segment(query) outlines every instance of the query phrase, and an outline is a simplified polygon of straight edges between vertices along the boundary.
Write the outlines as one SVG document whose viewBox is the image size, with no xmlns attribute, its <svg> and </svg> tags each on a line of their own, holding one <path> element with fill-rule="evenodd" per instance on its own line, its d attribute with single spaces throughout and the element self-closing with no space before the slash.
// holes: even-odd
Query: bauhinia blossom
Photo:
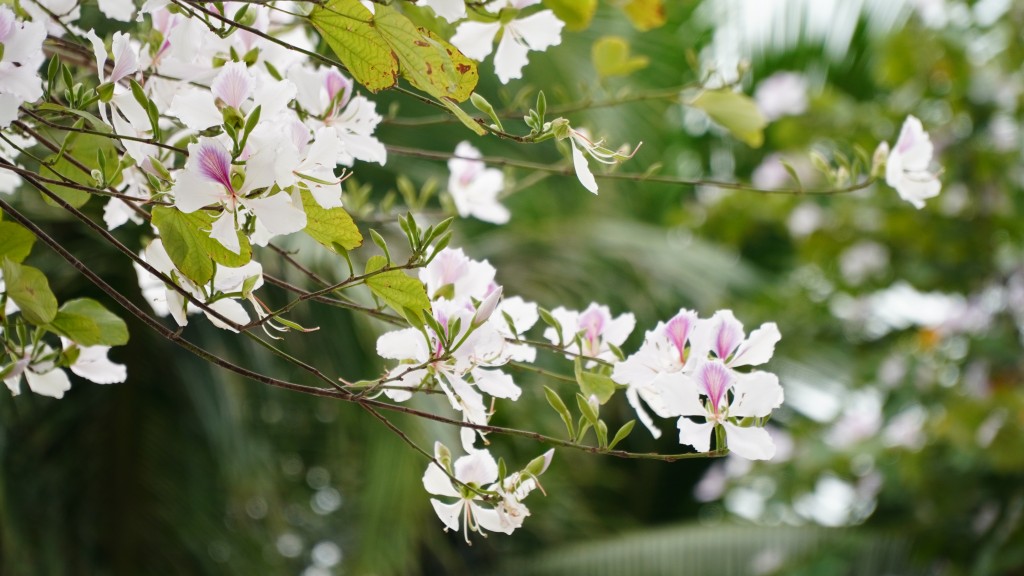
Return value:
<svg viewBox="0 0 1024 576">
<path fill-rule="evenodd" d="M 551 311 L 551 315 L 559 324 L 560 330 L 550 327 L 546 328 L 543 336 L 554 344 L 563 346 L 570 355 L 596 358 L 607 361 L 614 361 L 618 359 L 612 347 L 620 347 L 635 327 L 635 316 L 630 312 L 613 318 L 607 306 L 592 303 L 582 312 L 574 311 L 559 307 Z M 590 366 L 594 361 L 587 361 Z"/>
<path fill-rule="evenodd" d="M 481 220 L 497 224 L 503 224 L 509 221 L 510 213 L 497 199 L 504 188 L 504 175 L 501 170 L 486 167 L 483 161 L 479 160 L 481 156 L 480 151 L 465 141 L 458 144 L 455 151 L 455 156 L 448 161 L 449 174 L 448 191 L 460 216 L 477 218 Z"/>
<path fill-rule="evenodd" d="M 886 161 L 886 183 L 896 189 L 901 198 L 909 202 L 919 209 L 923 207 L 926 199 L 939 195 L 941 185 L 936 173 L 930 171 L 929 166 L 933 156 L 933 147 L 929 135 L 924 131 L 920 120 L 913 116 L 908 116 L 903 125 L 899 136 Z"/>
<path fill-rule="evenodd" d="M 458 531 L 461 527 L 465 540 L 469 544 L 469 531 L 483 534 L 484 530 L 509 534 L 521 525 L 530 512 L 521 501 L 539 486 L 536 478 L 547 469 L 553 455 L 550 450 L 530 463 L 525 469 L 500 480 L 498 465 L 487 450 L 472 450 L 452 463 L 449 450 L 438 442 L 435 446 L 435 461 L 429 465 L 423 477 L 424 488 L 431 494 L 448 498 L 456 498 L 455 502 L 447 503 L 435 498 L 431 498 L 431 504 L 447 530 Z M 447 472 L 439 466 L 438 462 L 445 466 Z"/>
<path fill-rule="evenodd" d="M 42 44 L 46 36 L 46 30 L 42 24 L 37 22 L 25 22 L 17 19 L 13 11 L 7 6 L 0 6 L 0 44 L 3 48 L 0 58 L 0 128 L 6 128 L 17 118 L 19 106 L 26 102 L 34 102 L 43 95 L 42 85 L 38 70 L 44 59 Z"/>
<path fill-rule="evenodd" d="M 528 62 L 527 54 L 530 50 L 541 51 L 561 43 L 561 31 L 565 24 L 550 10 L 543 10 L 524 17 L 508 20 L 500 15 L 507 10 L 515 14 L 520 10 L 538 4 L 542 0 L 496 0 L 486 5 L 488 12 L 500 14 L 494 22 L 467 21 L 460 24 L 450 42 L 468 57 L 481 61 L 492 52 L 495 35 L 502 33 L 494 59 L 495 70 L 500 81 L 506 84 L 512 79 L 521 77 L 521 70 Z"/>
<path fill-rule="evenodd" d="M 29 388 L 34 393 L 59 399 L 72 387 L 68 374 L 58 365 L 61 355 L 70 353 L 74 359 L 70 364 L 64 364 L 77 375 L 95 383 L 104 384 L 124 382 L 127 375 L 125 366 L 111 361 L 107 358 L 110 346 L 80 346 L 62 337 L 63 351 L 57 351 L 44 344 L 25 347 L 14 364 L 4 371 L 4 382 L 13 396 L 21 393 L 21 383 L 23 376 Z"/>
</svg>

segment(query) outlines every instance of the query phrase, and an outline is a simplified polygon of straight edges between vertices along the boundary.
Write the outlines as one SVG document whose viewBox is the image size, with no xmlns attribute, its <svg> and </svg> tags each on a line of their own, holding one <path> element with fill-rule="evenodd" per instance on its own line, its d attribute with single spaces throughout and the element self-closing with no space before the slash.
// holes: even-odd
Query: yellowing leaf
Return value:
<svg viewBox="0 0 1024 576">
<path fill-rule="evenodd" d="M 325 4 L 315 6 L 309 18 L 356 80 L 374 92 L 395 86 L 399 73 L 416 87 L 434 97 L 451 111 L 465 125 L 481 136 L 487 132 L 453 101 L 464 101 L 471 95 L 478 80 L 477 65 L 449 43 L 430 32 L 419 29 L 403 14 L 386 5 L 375 5 L 375 14 L 371 14 L 356 0 L 330 0 Z"/>
<path fill-rule="evenodd" d="M 717 123 L 726 129 L 737 138 L 754 148 L 760 147 L 763 142 L 763 131 L 767 123 L 754 101 L 746 95 L 724 89 L 703 91 L 689 104 L 704 111 Z"/>
<path fill-rule="evenodd" d="M 627 40 L 618 36 L 605 36 L 596 41 L 592 47 L 592 60 L 600 78 L 628 75 L 635 71 L 646 67 L 649 63 L 649 59 L 645 56 L 630 56 L 630 46 Z"/>
<path fill-rule="evenodd" d="M 566 29 L 573 31 L 577 31 L 586 29 L 592 20 L 598 4 L 597 0 L 544 0 L 544 4 L 552 10 L 559 19 L 565 22 Z"/>
<path fill-rule="evenodd" d="M 306 233 L 315 240 L 332 251 L 351 250 L 361 245 L 363 241 L 363 237 L 349 214 L 342 208 L 325 209 L 318 203 L 308 191 L 302 191 L 302 199 L 303 207 L 307 217 Z"/>
<path fill-rule="evenodd" d="M 325 5 L 316 5 L 310 15 L 311 22 L 355 79 L 372 92 L 377 92 L 394 86 L 397 81 L 399 64 L 391 49 L 373 25 L 373 15 L 357 0 L 332 0 Z"/>
<path fill-rule="evenodd" d="M 659 27 L 665 24 L 666 19 L 663 0 L 629 0 L 623 8 L 626 14 L 636 29 L 641 31 L 645 31 Z"/>
</svg>

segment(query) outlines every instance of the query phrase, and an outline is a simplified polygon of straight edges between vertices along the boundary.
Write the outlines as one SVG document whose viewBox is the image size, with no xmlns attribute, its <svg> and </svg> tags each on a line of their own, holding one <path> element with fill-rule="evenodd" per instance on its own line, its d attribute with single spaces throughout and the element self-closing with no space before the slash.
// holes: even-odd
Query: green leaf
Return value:
<svg viewBox="0 0 1024 576">
<path fill-rule="evenodd" d="M 725 89 L 703 91 L 689 104 L 704 111 L 717 123 L 726 129 L 736 137 L 750 146 L 756 148 L 761 146 L 763 142 L 763 131 L 767 123 L 754 101 L 748 96 Z"/>
<path fill-rule="evenodd" d="M 623 9 L 636 30 L 645 31 L 665 25 L 666 18 L 663 0 L 628 0 L 623 7 Z"/>
<path fill-rule="evenodd" d="M 616 388 L 616 384 L 609 376 L 597 373 L 584 371 L 582 358 L 576 358 L 574 366 L 576 379 L 585 398 L 589 398 L 592 395 L 596 396 L 600 404 L 604 404 L 611 398 Z"/>
<path fill-rule="evenodd" d="M 400 270 L 390 270 L 366 278 L 365 282 L 372 292 L 390 307 L 401 314 L 408 316 L 410 312 L 417 316 L 416 320 L 410 319 L 410 323 L 416 321 L 423 323 L 423 314 L 430 309 L 430 303 L 423 283 L 409 276 Z M 380 270 L 387 265 L 387 259 L 383 256 L 377 255 L 370 258 L 366 265 L 366 274 Z"/>
<path fill-rule="evenodd" d="M 393 87 L 396 83 L 399 74 L 416 87 L 433 96 L 444 105 L 464 124 L 479 135 L 487 133 L 475 120 L 452 101 L 465 101 L 473 91 L 478 80 L 477 64 L 431 31 L 419 29 L 401 13 L 386 5 L 376 5 L 373 15 L 356 0 L 329 0 L 326 4 L 315 6 L 309 17 L 312 23 L 356 80 L 373 92 Z"/>
<path fill-rule="evenodd" d="M 108 310 L 100 303 L 91 299 L 84 298 L 69 301 L 62 305 L 49 327 L 59 334 L 83 346 L 94 346 L 98 345 L 109 346 L 125 345 L 128 341 L 129 336 L 126 324 L 122 319 Z"/>
<path fill-rule="evenodd" d="M 549 404 L 560 416 L 566 426 L 570 439 L 575 437 L 575 429 L 573 423 L 572 417 L 568 409 L 558 394 L 545 385 L 544 389 L 546 398 Z"/>
<path fill-rule="evenodd" d="M 21 263 L 28 255 L 36 239 L 33 233 L 16 223 L 4 221 L 0 221 L 0 258 L 7 258 L 15 263 Z"/>
<path fill-rule="evenodd" d="M 119 155 L 110 139 L 102 136 L 86 134 L 75 134 L 73 139 L 65 148 L 64 153 L 59 158 L 57 154 L 50 155 L 40 167 L 40 173 L 45 177 L 58 180 L 64 178 L 72 182 L 87 186 L 97 186 L 90 172 L 84 171 L 69 160 L 69 155 L 90 171 L 100 169 L 98 158 L 101 156 L 107 160 L 109 165 L 116 166 L 119 162 Z M 79 208 L 85 204 L 92 195 L 86 191 L 59 185 L 50 185 L 49 189 L 75 208 Z M 50 205 L 57 206 L 48 196 L 43 195 L 43 199 Z"/>
<path fill-rule="evenodd" d="M 616 433 L 608 447 L 609 449 L 613 449 L 617 444 L 626 438 L 630 434 L 634 427 L 636 422 L 635 420 L 630 420 L 621 427 Z"/>
<path fill-rule="evenodd" d="M 624 38 L 617 36 L 604 36 L 596 41 L 592 47 L 592 60 L 600 79 L 615 76 L 625 76 L 644 68 L 649 64 L 649 59 L 645 56 L 631 56 L 629 42 Z"/>
<path fill-rule="evenodd" d="M 544 0 L 544 5 L 551 9 L 559 19 L 563 21 L 567 30 L 574 31 L 578 31 L 586 29 L 592 21 L 594 15 L 598 4 L 597 0 Z"/>
<path fill-rule="evenodd" d="M 240 254 L 233 253 L 216 240 L 210 238 L 209 232 L 216 217 L 212 212 L 201 210 L 186 214 L 175 208 L 158 206 L 152 210 L 152 223 L 159 230 L 165 248 L 175 267 L 191 280 L 201 285 L 211 281 L 215 271 L 214 263 L 233 268 L 243 266 L 251 260 L 252 252 L 248 238 L 239 232 Z"/>
<path fill-rule="evenodd" d="M 323 208 L 313 197 L 310 192 L 303 190 L 301 194 L 303 207 L 307 217 L 306 233 L 320 244 L 337 253 L 354 249 L 362 244 L 363 238 L 358 228 L 347 211 L 340 207 L 328 209 Z"/>
<path fill-rule="evenodd" d="M 58 303 L 49 286 L 46 276 L 38 269 L 17 263 L 5 257 L 2 262 L 3 278 L 5 283 L 7 295 L 20 309 L 23 318 L 30 323 L 37 325 L 44 325 L 50 323 L 56 315 Z"/>
</svg>

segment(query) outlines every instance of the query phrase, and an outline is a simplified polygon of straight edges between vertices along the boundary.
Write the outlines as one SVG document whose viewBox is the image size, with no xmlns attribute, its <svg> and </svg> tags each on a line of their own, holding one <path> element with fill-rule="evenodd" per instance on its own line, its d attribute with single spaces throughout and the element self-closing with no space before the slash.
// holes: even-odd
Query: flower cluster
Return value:
<svg viewBox="0 0 1024 576">
<path fill-rule="evenodd" d="M 612 378 L 627 387 L 627 397 L 648 429 L 657 437 L 661 433 L 638 400 L 643 400 L 656 415 L 665 418 L 678 417 L 679 441 L 702 452 L 710 450 L 711 433 L 721 430 L 723 435 L 715 447 L 720 450 L 728 446 L 730 451 L 749 459 L 771 459 L 775 449 L 770 437 L 763 427 L 763 420 L 783 402 L 783 391 L 775 375 L 764 371 L 743 372 L 739 368 L 764 364 L 770 359 L 781 336 L 775 324 L 766 323 L 746 337 L 743 326 L 729 310 L 721 310 L 708 319 L 700 319 L 694 311 L 681 310 L 676 316 L 647 333 L 644 343 L 636 353 L 614 367 Z"/>
<path fill-rule="evenodd" d="M 482 534 L 484 530 L 509 534 L 521 526 L 530 512 L 522 502 L 533 490 L 540 487 L 538 478 L 548 467 L 553 457 L 552 449 L 532 461 L 522 470 L 499 478 L 501 468 L 488 450 L 472 450 L 452 463 L 449 449 L 437 441 L 434 452 L 434 461 L 428 467 L 422 479 L 425 489 L 431 494 L 448 498 L 456 498 L 456 502 L 446 503 L 432 497 L 431 504 L 447 530 L 458 531 L 461 524 L 465 540 L 469 543 L 468 532 L 473 531 Z"/>
</svg>

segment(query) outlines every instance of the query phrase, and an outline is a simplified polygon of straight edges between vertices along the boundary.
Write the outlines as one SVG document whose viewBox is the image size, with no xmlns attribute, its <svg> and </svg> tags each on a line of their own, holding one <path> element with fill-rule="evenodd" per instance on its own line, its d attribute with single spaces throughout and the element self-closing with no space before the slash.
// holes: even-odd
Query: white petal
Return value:
<svg viewBox="0 0 1024 576">
<path fill-rule="evenodd" d="M 662 401 L 665 413 L 659 414 L 664 417 L 679 416 L 702 416 L 707 414 L 707 410 L 700 398 L 700 389 L 697 383 L 690 377 L 680 373 L 664 373 L 658 375 L 652 382 L 651 387 L 657 391 Z M 653 403 L 652 408 L 657 407 Z"/>
<path fill-rule="evenodd" d="M 252 211 L 272 235 L 285 235 L 304 229 L 307 222 L 305 212 L 294 205 L 290 196 L 285 193 L 279 193 L 266 198 L 252 199 L 243 200 L 243 204 Z"/>
<path fill-rule="evenodd" d="M 429 7 L 439 16 L 452 23 L 466 16 L 465 0 L 424 0 L 424 4 Z"/>
<path fill-rule="evenodd" d="M 594 194 L 598 194 L 598 187 L 595 178 L 588 165 L 586 158 L 574 142 L 570 139 L 572 150 L 572 155 L 575 171 L 578 179 L 585 188 Z"/>
<path fill-rule="evenodd" d="M 629 403 L 634 409 L 639 419 L 650 432 L 655 439 L 660 438 L 661 434 L 661 430 L 655 425 L 653 420 L 650 415 L 646 412 L 640 402 L 636 389 L 631 387 L 626 392 L 626 396 Z"/>
<path fill-rule="evenodd" d="M 740 427 L 727 422 L 723 424 L 726 431 L 727 445 L 730 451 L 744 458 L 755 460 L 769 460 L 775 455 L 775 446 L 769 434 L 764 428 L 754 427 Z"/>
<path fill-rule="evenodd" d="M 499 532 L 507 534 L 511 534 L 517 526 L 513 524 L 507 524 L 502 522 L 499 514 L 495 509 L 489 508 L 485 508 L 471 501 L 470 506 L 479 528 L 493 532 Z"/>
<path fill-rule="evenodd" d="M 777 376 L 767 372 L 755 371 L 748 374 L 735 373 L 733 388 L 734 399 L 729 408 L 729 415 L 739 417 L 765 417 L 782 404 L 784 396 L 783 388 L 779 384 Z"/>
<path fill-rule="evenodd" d="M 176 207 L 183 212 L 190 213 L 209 205 L 220 203 L 226 195 L 223 186 L 207 179 L 195 172 L 188 170 L 182 170 L 177 173 L 172 190 Z"/>
<path fill-rule="evenodd" d="M 131 21 L 135 8 L 132 0 L 98 0 L 100 11 L 109 18 L 126 22 Z"/>
<path fill-rule="evenodd" d="M 174 97 L 170 107 L 167 111 L 168 115 L 179 118 L 189 129 L 199 131 L 221 124 L 223 120 L 222 114 L 216 107 L 213 94 L 207 90 L 189 86 L 178 92 Z"/>
<path fill-rule="evenodd" d="M 70 381 L 66 373 L 62 369 L 56 368 L 42 374 L 38 374 L 29 369 L 24 372 L 29 388 L 34 392 L 38 394 L 55 398 L 62 398 L 65 392 L 70 389 L 71 385 Z"/>
<path fill-rule="evenodd" d="M 451 480 L 436 463 L 431 462 L 428 466 L 422 479 L 425 488 L 429 493 L 440 496 L 459 497 L 459 493 L 454 487 Z"/>
<path fill-rule="evenodd" d="M 521 78 L 521 70 L 528 62 L 528 47 L 521 39 L 517 38 L 511 26 L 506 27 L 496 50 L 494 60 L 495 71 L 502 84 L 507 83 L 512 79 Z"/>
<path fill-rule="evenodd" d="M 708 452 L 710 449 L 711 439 L 711 435 L 714 425 L 712 422 L 700 423 L 695 422 L 687 418 L 680 418 L 676 425 L 679 430 L 679 438 L 681 444 L 693 446 L 697 452 Z"/>
<path fill-rule="evenodd" d="M 452 504 L 445 504 L 435 499 L 430 499 L 435 512 L 448 529 L 458 532 L 460 526 L 459 521 L 464 505 L 464 501 L 460 500 Z"/>
<path fill-rule="evenodd" d="M 240 325 L 244 325 L 248 323 L 250 318 L 244 307 L 237 301 L 229 298 L 225 298 L 208 304 L 210 308 L 234 323 Z M 206 314 L 211 323 L 220 328 L 234 332 L 238 332 L 236 329 L 220 320 L 208 313 Z"/>
<path fill-rule="evenodd" d="M 557 18 L 551 10 L 544 10 L 514 21 L 509 26 L 514 28 L 532 51 L 545 51 L 548 47 L 560 44 L 561 40 L 560 32 L 564 26 L 564 22 Z"/>
<path fill-rule="evenodd" d="M 107 356 L 110 346 L 81 346 L 79 350 L 79 354 L 74 364 L 70 366 L 72 372 L 95 383 L 102 384 L 108 384 L 124 382 L 127 376 L 125 365 L 112 362 Z"/>
<path fill-rule="evenodd" d="M 210 237 L 218 241 L 226 248 L 236 254 L 240 254 L 240 240 L 235 226 L 234 213 L 224 210 L 221 215 L 213 223 L 209 233 Z"/>
<path fill-rule="evenodd" d="M 495 482 L 498 477 L 498 467 L 496 462 L 487 450 L 480 450 L 457 459 L 454 466 L 455 477 L 460 481 L 468 484 L 473 482 L 478 486 L 482 486 Z"/>
<path fill-rule="evenodd" d="M 424 336 L 415 327 L 384 333 L 378 338 L 376 348 L 379 355 L 384 358 L 400 360 L 410 360 L 420 363 L 426 361 L 429 356 Z"/>
<path fill-rule="evenodd" d="M 514 401 L 518 399 L 521 393 L 521 389 L 515 384 L 511 376 L 499 370 L 488 370 L 476 368 L 472 371 L 474 382 L 479 389 L 494 397 L 510 399 Z"/>
<path fill-rule="evenodd" d="M 501 26 L 499 22 L 486 23 L 467 21 L 460 24 L 455 34 L 451 39 L 451 43 L 467 56 L 479 62 L 492 52 L 494 38 Z"/>
<path fill-rule="evenodd" d="M 762 364 L 771 359 L 776 343 L 781 339 L 781 335 L 775 323 L 765 323 L 759 328 L 753 331 L 749 336 L 740 346 L 733 358 L 728 365 L 732 367 L 736 367 L 748 365 L 754 366 Z"/>
</svg>

